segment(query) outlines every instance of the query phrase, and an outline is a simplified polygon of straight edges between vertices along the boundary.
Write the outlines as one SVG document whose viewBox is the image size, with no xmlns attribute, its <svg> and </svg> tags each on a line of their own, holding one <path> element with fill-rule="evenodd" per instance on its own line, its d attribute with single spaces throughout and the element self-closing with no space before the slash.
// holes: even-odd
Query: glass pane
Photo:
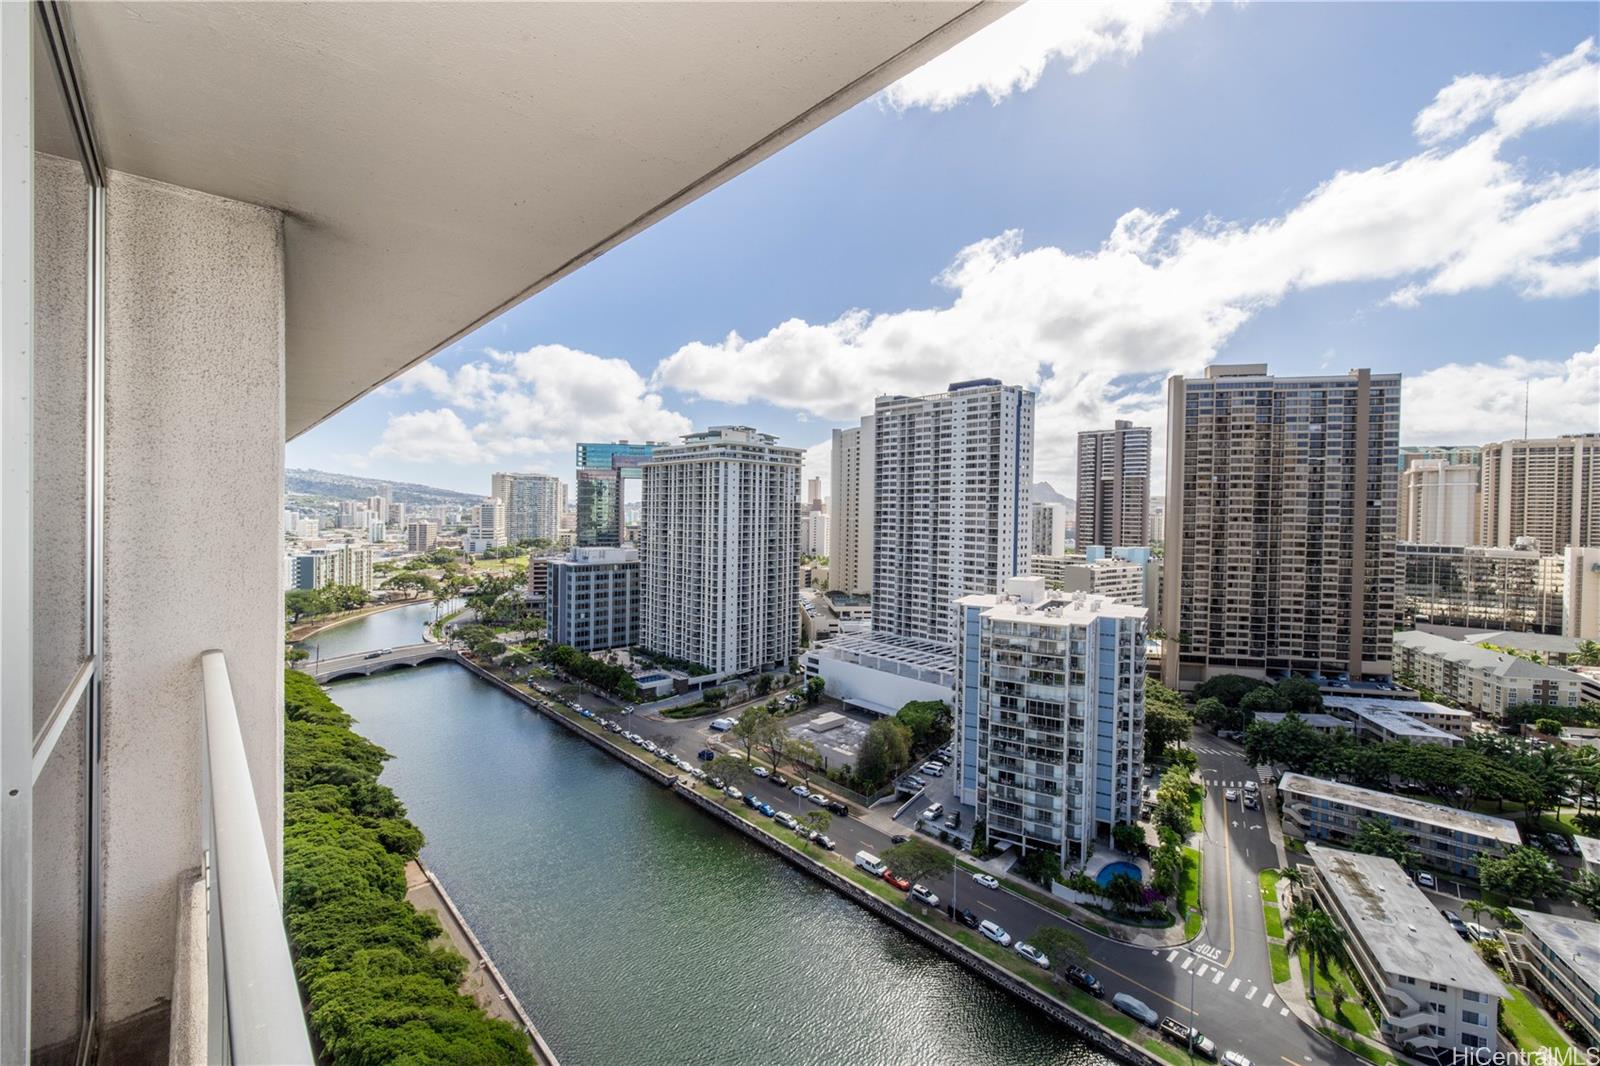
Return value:
<svg viewBox="0 0 1600 1066">
<path fill-rule="evenodd" d="M 33 584 L 35 729 L 46 718 L 86 655 L 86 435 L 89 188 L 77 153 L 60 88 L 36 25 L 34 55 L 35 166 L 34 171 L 34 430 Z"/>
<path fill-rule="evenodd" d="M 33 1063 L 71 1062 L 76 1049 L 83 1009 L 83 946 L 84 942 L 85 724 L 87 720 L 87 693 L 67 726 L 34 787 L 33 805 L 32 1008 Z"/>
</svg>

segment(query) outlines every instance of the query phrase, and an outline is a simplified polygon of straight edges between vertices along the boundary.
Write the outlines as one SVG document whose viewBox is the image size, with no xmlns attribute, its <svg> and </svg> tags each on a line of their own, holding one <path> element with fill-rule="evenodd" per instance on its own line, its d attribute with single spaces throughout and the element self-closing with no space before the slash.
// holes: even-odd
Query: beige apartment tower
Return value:
<svg viewBox="0 0 1600 1066">
<path fill-rule="evenodd" d="M 831 500 L 828 530 L 830 587 L 851 594 L 869 594 L 872 590 L 875 456 L 875 418 L 869 415 L 862 418 L 859 427 L 833 430 L 831 445 Z"/>
<path fill-rule="evenodd" d="M 1114 429 L 1079 432 L 1078 441 L 1078 464 L 1076 494 L 1076 543 L 1080 549 L 1091 544 L 1112 548 L 1150 545 L 1150 490 L 1151 428 L 1133 426 L 1130 421 L 1116 420 Z"/>
<path fill-rule="evenodd" d="M 1398 507 L 1399 541 L 1418 544 L 1461 546 L 1476 544 L 1478 540 L 1480 467 L 1475 464 L 1454 463 L 1444 459 L 1428 459 L 1410 461 L 1400 473 Z"/>
<path fill-rule="evenodd" d="M 1186 689 L 1221 672 L 1269 678 L 1291 674 L 1380 678 L 1390 676 L 1390 642 L 1395 620 L 1395 545 L 1400 376 L 1361 369 L 1339 376 L 1277 378 L 1268 374 L 1266 364 L 1211 365 L 1202 377 L 1169 379 L 1167 500 L 1162 615 L 1167 634 L 1162 672 L 1165 683 Z"/>
<path fill-rule="evenodd" d="M 1532 537 L 1541 553 L 1556 554 L 1571 546 L 1600 547 L 1600 432 L 1554 438 L 1514 440 L 1487 445 L 1482 450 L 1482 474 L 1478 542 L 1493 547 L 1510 547 L 1521 537 Z"/>
</svg>

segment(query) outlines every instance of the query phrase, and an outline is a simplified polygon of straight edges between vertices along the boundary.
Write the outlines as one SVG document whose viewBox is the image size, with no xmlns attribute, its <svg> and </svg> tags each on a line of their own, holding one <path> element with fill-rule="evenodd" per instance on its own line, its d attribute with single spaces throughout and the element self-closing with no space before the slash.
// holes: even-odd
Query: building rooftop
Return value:
<svg viewBox="0 0 1600 1066">
<path fill-rule="evenodd" d="M 1328 713 L 1313 712 L 1298 714 L 1299 719 L 1312 729 L 1324 730 L 1341 729 L 1352 730 L 1352 722 Z M 1254 720 L 1274 725 L 1280 723 L 1287 717 L 1289 712 L 1255 712 Z"/>
<path fill-rule="evenodd" d="M 1431 717 L 1472 718 L 1471 712 L 1456 708 L 1451 708 L 1439 703 L 1417 699 L 1408 699 L 1340 695 L 1323 697 L 1324 708 L 1348 710 L 1352 713 L 1377 712 L 1396 712 L 1416 718 Z"/>
<path fill-rule="evenodd" d="M 1106 617 L 1144 620 L 1147 616 L 1146 608 L 1120 602 L 1107 596 L 1080 592 L 1064 593 L 1048 589 L 1043 576 L 1007 578 L 1004 592 L 998 595 L 974 595 L 962 597 L 958 602 L 965 606 L 982 606 L 984 615 L 994 620 L 1019 621 L 1040 625 L 1087 625 Z"/>
<path fill-rule="evenodd" d="M 812 652 L 820 657 L 828 657 L 903 676 L 913 677 L 953 687 L 956 669 L 955 653 L 948 645 L 935 641 L 873 633 L 842 636 L 815 646 Z"/>
<path fill-rule="evenodd" d="M 1600 921 L 1586 920 L 1513 908 L 1514 913 L 1521 919 L 1527 930 L 1535 935 L 1575 973 L 1588 979 L 1592 985 L 1600 985 L 1600 935 Z"/>
<path fill-rule="evenodd" d="M 1503 631 L 1488 632 L 1472 631 L 1463 636 L 1464 641 L 1477 645 L 1490 644 L 1545 655 L 1553 654 L 1570 655 L 1577 652 L 1580 642 L 1579 637 L 1540 633 Z"/>
<path fill-rule="evenodd" d="M 1600 839 L 1586 836 L 1573 836 L 1571 840 L 1586 867 L 1600 868 Z"/>
<path fill-rule="evenodd" d="M 1410 740 L 1450 744 L 1460 743 L 1458 738 L 1414 717 L 1413 713 L 1421 714 L 1432 713 L 1426 708 L 1439 707 L 1440 711 L 1448 710 L 1439 705 L 1419 700 L 1391 700 L 1345 696 L 1347 697 L 1324 697 L 1324 706 L 1336 713 L 1342 711 L 1396 736 Z M 1409 713 L 1396 704 L 1416 705 L 1419 710 Z"/>
<path fill-rule="evenodd" d="M 1425 654 L 1437 655 L 1470 668 L 1488 671 L 1499 677 L 1571 682 L 1580 678 L 1570 671 L 1526 660 L 1507 654 L 1490 650 L 1473 643 L 1454 640 L 1437 634 L 1417 631 L 1400 631 L 1393 634 L 1393 642 L 1396 647 L 1408 647 Z"/>
<path fill-rule="evenodd" d="M 1438 981 L 1454 987 L 1510 998 L 1504 985 L 1469 944 L 1462 941 L 1430 899 L 1413 882 L 1409 875 L 1393 859 L 1340 850 L 1309 842 L 1306 848 L 1323 880 L 1358 937 L 1381 968 L 1387 972 Z"/>
<path fill-rule="evenodd" d="M 1521 844 L 1521 835 L 1514 822 L 1507 819 L 1458 809 L 1417 799 L 1296 773 L 1286 773 L 1278 785 L 1280 793 L 1291 792 L 1365 808 L 1427 824 L 1501 841 L 1509 845 Z"/>
</svg>

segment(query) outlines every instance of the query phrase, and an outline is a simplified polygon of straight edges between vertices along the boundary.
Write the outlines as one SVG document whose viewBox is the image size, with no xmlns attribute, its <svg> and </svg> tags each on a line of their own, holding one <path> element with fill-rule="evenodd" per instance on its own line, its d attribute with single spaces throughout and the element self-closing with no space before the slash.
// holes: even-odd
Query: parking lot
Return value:
<svg viewBox="0 0 1600 1066">
<path fill-rule="evenodd" d="M 846 764 L 855 765 L 868 728 L 873 719 L 871 715 L 846 707 L 837 700 L 824 698 L 817 706 L 807 708 L 787 720 L 786 727 L 790 736 L 814 744 L 828 767 L 836 768 Z"/>
</svg>

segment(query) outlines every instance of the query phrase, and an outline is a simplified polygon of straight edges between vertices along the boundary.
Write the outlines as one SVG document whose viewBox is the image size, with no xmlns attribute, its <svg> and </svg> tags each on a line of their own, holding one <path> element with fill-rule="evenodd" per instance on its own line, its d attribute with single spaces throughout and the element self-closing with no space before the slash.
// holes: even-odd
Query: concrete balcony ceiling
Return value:
<svg viewBox="0 0 1600 1066">
<path fill-rule="evenodd" d="M 286 435 L 296 436 L 410 366 L 850 107 L 1009 10 L 1006 2 L 961 0 L 923 3 L 405 4 L 93 3 L 71 7 L 82 73 L 109 168 L 283 211 L 286 218 Z"/>
</svg>

